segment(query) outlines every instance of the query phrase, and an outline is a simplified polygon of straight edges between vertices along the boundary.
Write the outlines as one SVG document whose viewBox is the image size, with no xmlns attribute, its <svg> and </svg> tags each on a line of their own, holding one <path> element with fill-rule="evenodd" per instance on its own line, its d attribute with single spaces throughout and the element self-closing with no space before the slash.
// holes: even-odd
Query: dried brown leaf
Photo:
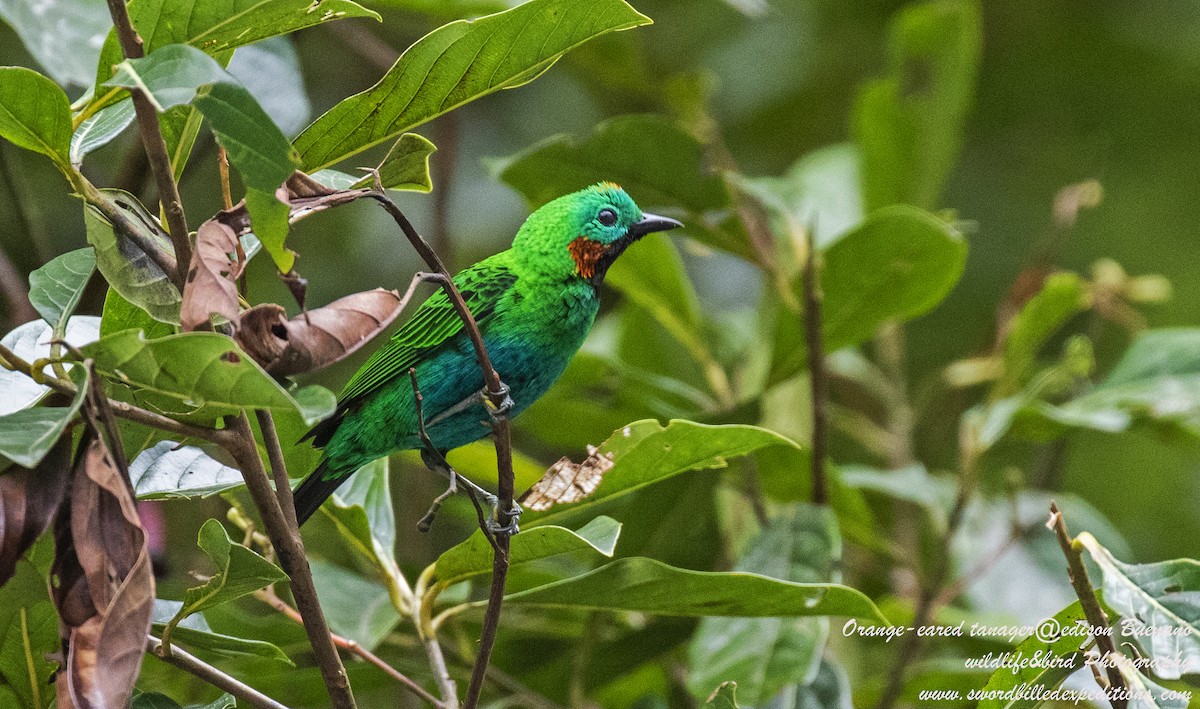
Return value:
<svg viewBox="0 0 1200 709">
<path fill-rule="evenodd" d="M 225 211 L 202 223 L 197 233 L 194 253 L 189 267 L 180 310 L 180 322 L 183 330 L 190 331 L 209 327 L 211 315 L 215 314 L 232 321 L 237 319 L 239 308 L 236 282 L 242 268 L 238 260 L 239 246 L 237 230 L 227 222 L 229 216 Z"/>
<path fill-rule="evenodd" d="M 546 511 L 556 504 L 577 502 L 591 495 L 596 489 L 604 476 L 614 465 L 612 453 L 600 454 L 596 447 L 588 446 L 588 457 L 578 465 L 565 456 L 549 468 L 542 478 L 518 499 L 525 507 L 534 511 Z"/>
<path fill-rule="evenodd" d="M 308 311 L 288 320 L 283 308 L 275 304 L 262 304 L 246 310 L 240 317 L 235 338 L 242 349 L 273 375 L 284 376 L 315 370 L 333 363 L 351 354 L 385 329 L 400 313 L 407 301 L 396 291 L 377 289 L 346 296 L 324 307 Z"/>
<path fill-rule="evenodd" d="M 52 591 L 60 616 L 60 628 L 66 647 L 66 666 L 57 679 L 59 707 L 104 708 L 127 707 L 139 672 L 152 616 L 154 585 L 149 553 L 126 477 L 98 437 L 88 434 L 82 443 L 70 489 L 70 504 L 64 507 L 56 522 L 56 555 L 52 576 Z"/>
<path fill-rule="evenodd" d="M 48 529 L 66 495 L 67 482 L 70 477 L 72 440 L 69 435 L 61 438 L 34 470 L 17 467 L 0 476 L 0 586 L 13 576 L 16 564 L 37 538 Z"/>
</svg>

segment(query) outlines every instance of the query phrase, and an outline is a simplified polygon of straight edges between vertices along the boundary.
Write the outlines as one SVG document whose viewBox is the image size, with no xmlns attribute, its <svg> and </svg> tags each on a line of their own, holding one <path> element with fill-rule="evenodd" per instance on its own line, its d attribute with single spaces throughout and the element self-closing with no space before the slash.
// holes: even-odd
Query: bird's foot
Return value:
<svg viewBox="0 0 1200 709">
<path fill-rule="evenodd" d="M 502 383 L 499 392 L 492 392 L 485 386 L 480 392 L 480 396 L 486 408 L 491 419 L 494 421 L 505 419 L 515 406 L 515 402 L 510 395 L 510 388 Z M 495 394 L 500 394 L 503 398 L 498 405 L 492 401 Z"/>
<path fill-rule="evenodd" d="M 498 502 L 493 495 L 492 502 L 492 512 L 487 522 L 488 531 L 494 535 L 499 534 L 514 535 L 519 532 L 519 520 L 523 510 L 519 504 L 513 501 L 512 505 L 507 514 L 509 521 L 505 524 L 501 524 L 499 520 L 500 515 Z"/>
</svg>

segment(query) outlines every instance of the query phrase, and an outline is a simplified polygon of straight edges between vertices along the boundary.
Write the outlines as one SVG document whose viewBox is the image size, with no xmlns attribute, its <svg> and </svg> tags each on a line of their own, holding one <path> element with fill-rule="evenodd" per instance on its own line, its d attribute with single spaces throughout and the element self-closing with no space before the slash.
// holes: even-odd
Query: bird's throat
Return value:
<svg viewBox="0 0 1200 709">
<path fill-rule="evenodd" d="M 586 237 L 580 236 L 569 243 L 568 248 L 570 254 L 576 265 L 576 273 L 581 277 L 590 281 L 603 277 L 604 273 L 607 269 L 607 264 L 604 264 L 605 256 L 609 249 L 606 245 Z"/>
</svg>

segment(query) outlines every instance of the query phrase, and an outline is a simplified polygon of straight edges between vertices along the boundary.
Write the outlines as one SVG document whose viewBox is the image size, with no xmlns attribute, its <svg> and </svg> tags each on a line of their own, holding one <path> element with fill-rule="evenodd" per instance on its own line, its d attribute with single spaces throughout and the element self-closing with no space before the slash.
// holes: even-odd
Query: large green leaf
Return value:
<svg viewBox="0 0 1200 709">
<path fill-rule="evenodd" d="M 30 280 L 29 301 L 46 322 L 50 323 L 55 333 L 61 335 L 65 330 L 67 320 L 73 313 L 96 266 L 95 254 L 92 248 L 83 248 L 60 255 L 42 267 L 30 273 Z"/>
<path fill-rule="evenodd" d="M 6 458 L 23 467 L 35 468 L 48 453 L 78 413 L 87 394 L 88 378 L 82 367 L 77 369 L 80 374 L 70 372 L 78 390 L 72 401 L 66 406 L 47 406 L 21 409 L 0 417 L 0 458 Z"/>
<path fill-rule="evenodd" d="M 128 5 L 131 21 L 144 41 L 144 52 L 148 54 L 170 44 L 185 43 L 201 49 L 214 56 L 227 56 L 231 50 L 270 37 L 288 33 L 325 22 L 353 17 L 371 17 L 378 20 L 379 15 L 348 0 L 228 0 L 219 4 L 201 0 L 135 0 Z M 124 59 L 114 31 L 109 33 L 102 50 L 96 74 L 96 86 L 101 87 L 112 75 L 114 66 Z M 92 105 L 105 106 L 117 99 L 119 91 L 98 89 Z"/>
<path fill-rule="evenodd" d="M 1043 621 L 1034 633 L 1019 644 L 1013 651 L 1013 658 L 1043 657 L 1045 662 L 1014 667 L 1002 666 L 994 672 L 983 689 L 983 697 L 977 709 L 1033 709 L 1041 704 L 1040 700 L 1027 697 L 1013 690 L 1023 687 L 1042 686 L 1048 691 L 1052 691 L 1084 664 L 1085 658 L 1081 648 L 1086 645 L 1089 639 L 1085 615 L 1077 600 L 1053 616 L 1052 620 Z"/>
<path fill-rule="evenodd" d="M 208 519 L 201 528 L 198 535 L 198 544 L 216 566 L 216 572 L 201 586 L 190 588 L 186 591 L 182 605 L 171 620 L 166 623 L 163 633 L 164 643 L 169 642 L 169 637 L 178 624 L 189 615 L 245 596 L 279 581 L 285 581 L 288 577 L 281 569 L 245 546 L 232 542 L 222 524 L 214 519 Z"/>
<path fill-rule="evenodd" d="M 868 212 L 893 203 L 907 203 L 928 209 L 936 207 L 942 188 L 956 159 L 962 141 L 963 123 L 971 105 L 982 40 L 980 10 L 974 0 L 936 0 L 908 5 L 898 12 L 892 24 L 888 49 L 888 77 L 868 84 L 860 93 L 854 115 L 854 132 L 862 154 L 863 193 Z"/>
<path fill-rule="evenodd" d="M 140 330 L 149 339 L 175 334 L 175 329 L 172 325 L 156 320 L 146 311 L 130 302 L 111 286 L 107 291 L 102 312 L 100 328 L 100 335 L 104 336 L 125 330 Z"/>
<path fill-rule="evenodd" d="M 192 650 L 201 651 L 232 659 L 242 659 L 258 657 L 276 660 L 290 665 L 294 664 L 280 648 L 273 644 L 264 641 L 242 638 L 218 633 L 212 630 L 203 613 L 195 613 L 181 620 L 174 628 L 172 635 L 173 643 L 183 645 Z M 152 620 L 152 630 L 161 636 L 166 624 L 180 612 L 183 602 L 155 599 Z"/>
<path fill-rule="evenodd" d="M 34 59 L 58 84 L 84 86 L 91 84 L 100 46 L 113 24 L 105 0 L 40 0 L 34 3 L 27 0 L 0 0 L 0 18 L 12 27 Z"/>
<path fill-rule="evenodd" d="M 161 441 L 142 451 L 129 465 L 129 475 L 138 499 L 160 499 L 206 497 L 243 484 L 241 472 L 214 459 L 201 449 L 193 446 L 182 445 L 173 441 Z"/>
<path fill-rule="evenodd" d="M 471 21 L 457 21 L 440 27 L 410 47 L 374 87 L 340 102 L 306 129 L 294 142 L 309 172 L 329 166 L 483 95 L 527 83 L 550 67 L 565 52 L 601 34 L 651 22 L 621 0 L 531 0 L 515 8 Z"/>
<path fill-rule="evenodd" d="M 382 580 L 393 588 L 400 586 L 402 576 L 395 559 L 395 518 L 389 484 L 389 458 L 383 457 L 362 467 L 344 483 L 321 509 L 331 518 L 346 543 L 371 563 Z"/>
<path fill-rule="evenodd" d="M 600 611 L 629 611 L 671 616 L 790 617 L 837 615 L 852 617 L 875 623 L 887 622 L 873 602 L 859 591 L 839 584 L 801 584 L 740 572 L 706 572 L 675 568 L 649 558 L 631 557 L 617 560 L 583 575 L 508 595 L 504 602 L 515 607 L 567 608 Z M 485 600 L 473 605 L 486 605 Z"/>
<path fill-rule="evenodd" d="M 873 336 L 881 324 L 890 320 L 908 320 L 929 311 L 945 297 L 957 282 L 965 266 L 967 247 L 962 235 L 949 224 L 928 213 L 906 206 L 893 206 L 876 211 L 859 226 L 834 242 L 823 254 L 820 275 L 823 294 L 823 333 L 827 352 L 863 342 Z M 773 350 L 771 381 L 782 381 L 806 367 L 802 318 L 781 306 Z M 797 285 L 797 302 L 801 300 Z"/>
<path fill-rule="evenodd" d="M 214 59 L 198 49 L 184 44 L 167 45 L 141 59 L 127 60 L 118 65 L 116 74 L 106 85 L 142 88 L 161 112 L 191 102 L 208 119 L 220 143 L 227 150 L 230 162 L 238 171 L 247 187 L 246 205 L 251 217 L 255 232 L 282 272 L 291 271 L 295 255 L 283 246 L 288 230 L 288 209 L 275 198 L 275 190 L 294 173 L 297 157 L 288 140 L 250 93 Z"/>
<path fill-rule="evenodd" d="M 0 339 L 1 343 L 18 357 L 29 363 L 51 356 L 50 342 L 54 337 L 53 328 L 41 319 L 20 325 Z M 29 407 L 42 398 L 50 389 L 46 386 L 38 383 L 23 373 L 0 368 L 0 415 L 6 415 Z M 99 335 L 100 319 L 93 316 L 74 316 L 66 322 L 64 341 L 79 348 L 96 340 Z M 43 371 L 53 373 L 48 364 Z"/>
<path fill-rule="evenodd" d="M 72 165 L 79 167 L 88 153 L 105 145 L 115 138 L 131 124 L 135 117 L 135 110 L 131 101 L 127 101 L 110 106 L 94 114 L 83 121 L 76 127 L 71 137 L 69 154 Z"/>
<path fill-rule="evenodd" d="M 112 224 L 93 207 L 84 205 L 84 222 L 88 243 L 94 247 L 97 266 L 111 287 L 127 301 L 142 309 L 156 320 L 165 323 L 178 323 L 181 294 L 161 268 L 139 247 L 125 235 L 118 235 Z M 102 190 L 114 203 L 132 217 L 144 237 L 165 253 L 173 253 L 171 242 L 159 223 L 132 194 L 118 190 Z"/>
<path fill-rule="evenodd" d="M 72 130 L 69 101 L 63 90 L 52 81 L 32 70 L 21 67 L 0 67 L 0 137 L 20 147 L 48 156 L 65 172 L 69 172 L 69 148 Z"/>
<path fill-rule="evenodd" d="M 533 527 L 512 538 L 509 553 L 509 564 L 513 566 L 572 552 L 590 550 L 608 557 L 612 557 L 621 527 L 620 523 L 606 516 L 598 516 L 577 531 L 550 525 Z M 490 573 L 493 567 L 493 549 L 481 532 L 476 531 L 471 537 L 443 553 L 436 562 L 436 573 L 439 584 L 446 586 L 479 575 Z"/>
<path fill-rule="evenodd" d="M 18 706 L 28 709 L 43 709 L 54 704 L 53 676 L 58 669 L 58 663 L 46 657 L 61 650 L 57 615 L 49 595 L 47 582 L 54 555 L 53 535 L 42 536 L 16 564 L 13 575 L 0 589 L 0 692 L 7 688 L 13 692 L 11 697 L 0 696 L 3 706 Z"/>
<path fill-rule="evenodd" d="M 1167 428 L 1179 428 L 1193 435 L 1200 435 L 1200 329 L 1177 328 L 1146 331 L 1140 335 L 1127 350 L 1107 378 L 1090 391 L 1058 407 L 1043 407 L 1042 412 L 1059 424 L 1112 432 L 1126 431 L 1135 421 L 1142 420 L 1160 424 Z"/>
<path fill-rule="evenodd" d="M 310 562 L 314 581 L 322 606 L 331 629 L 334 633 L 353 640 L 372 651 L 391 631 L 400 622 L 401 617 L 394 606 L 388 589 L 379 583 L 347 569 L 316 558 Z"/>
<path fill-rule="evenodd" d="M 110 335 L 82 348 L 84 355 L 93 358 L 97 371 L 111 381 L 132 387 L 144 403 L 170 413 L 195 419 L 211 419 L 221 415 L 235 414 L 244 408 L 302 411 L 300 405 L 227 337 L 214 333 L 191 332 L 148 340 L 138 331 L 124 331 Z"/>
<path fill-rule="evenodd" d="M 816 678 L 829 630 L 828 620 L 824 618 L 707 618 L 702 621 L 689 647 L 689 661 L 692 669 L 687 685 L 696 696 L 704 696 L 713 685 L 723 680 L 736 680 L 741 700 L 754 707 L 763 704 L 789 685 L 807 685 Z M 799 583 L 825 583 L 837 580 L 841 551 L 836 519 L 828 508 L 805 505 L 795 505 L 784 509 L 752 540 L 734 569 L 740 572 L 753 573 Z"/>
<path fill-rule="evenodd" d="M 1200 673 L 1200 562 L 1188 558 L 1148 564 L 1128 564 L 1120 562 L 1087 531 L 1077 537 L 1103 572 L 1104 601 L 1122 617 L 1121 633 L 1127 636 L 1132 634 L 1150 659 L 1157 660 L 1153 667 L 1156 675 L 1165 679 L 1178 679 L 1181 675 Z"/>
<path fill-rule="evenodd" d="M 722 468 L 726 466 L 726 460 L 772 446 L 800 447 L 785 437 L 765 429 L 746 425 L 706 425 L 683 420 L 672 421 L 665 427 L 652 419 L 632 423 L 617 431 L 599 447 L 597 455 L 612 456 L 613 464 L 593 494 L 580 502 L 557 506 L 542 514 L 527 513 L 525 523 L 543 524 L 585 506 L 616 498 L 690 470 Z"/>
</svg>

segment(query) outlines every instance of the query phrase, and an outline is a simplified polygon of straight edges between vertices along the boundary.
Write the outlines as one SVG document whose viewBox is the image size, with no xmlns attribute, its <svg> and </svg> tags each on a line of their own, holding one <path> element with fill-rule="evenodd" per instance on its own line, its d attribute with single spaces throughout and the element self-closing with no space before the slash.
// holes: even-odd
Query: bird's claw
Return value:
<svg viewBox="0 0 1200 709">
<path fill-rule="evenodd" d="M 519 504 L 514 501 L 508 513 L 509 520 L 507 524 L 500 524 L 499 519 L 499 509 L 498 502 L 493 502 L 492 513 L 487 522 L 488 531 L 494 535 L 499 534 L 514 535 L 519 532 L 519 520 L 523 510 Z"/>
<path fill-rule="evenodd" d="M 500 420 L 507 417 L 515 406 L 515 402 L 510 395 L 510 391 L 508 386 L 502 383 L 499 392 L 493 392 L 485 386 L 480 395 L 489 415 L 493 421 Z M 494 403 L 493 398 L 496 394 L 500 394 L 503 398 L 499 404 Z"/>
</svg>

